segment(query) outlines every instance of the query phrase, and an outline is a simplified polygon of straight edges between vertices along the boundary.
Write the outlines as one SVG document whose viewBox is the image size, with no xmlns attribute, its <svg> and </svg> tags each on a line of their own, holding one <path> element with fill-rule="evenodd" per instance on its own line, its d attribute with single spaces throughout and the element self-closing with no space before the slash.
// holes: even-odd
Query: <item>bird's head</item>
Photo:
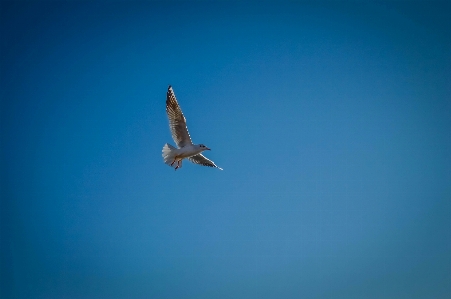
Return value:
<svg viewBox="0 0 451 299">
<path fill-rule="evenodd" d="M 202 144 L 201 144 L 197 145 L 197 146 L 204 151 L 205 150 L 211 150 L 211 149 Z"/>
</svg>

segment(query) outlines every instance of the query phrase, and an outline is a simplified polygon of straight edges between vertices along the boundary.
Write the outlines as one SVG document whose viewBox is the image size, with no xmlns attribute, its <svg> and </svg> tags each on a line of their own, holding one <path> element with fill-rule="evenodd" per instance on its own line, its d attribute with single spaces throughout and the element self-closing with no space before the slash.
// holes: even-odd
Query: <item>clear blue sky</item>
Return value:
<svg viewBox="0 0 451 299">
<path fill-rule="evenodd" d="M 247 3 L 225 2 L 30 2 L 2 2 L 0 13 L 1 35 L 1 298 L 411 298 L 445 298 L 451 291 L 451 5 L 444 2 L 283 2 Z M 225 171 L 186 163 L 176 172 L 162 162 L 161 150 L 166 141 L 173 144 L 165 111 L 165 93 L 171 83 L 185 115 L 193 141 L 213 148 L 207 156 Z"/>
</svg>

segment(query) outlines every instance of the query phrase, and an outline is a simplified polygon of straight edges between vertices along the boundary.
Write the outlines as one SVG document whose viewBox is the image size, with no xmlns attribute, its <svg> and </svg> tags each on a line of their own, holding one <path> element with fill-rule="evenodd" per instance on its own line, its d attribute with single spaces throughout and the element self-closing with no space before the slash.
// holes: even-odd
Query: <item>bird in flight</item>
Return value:
<svg viewBox="0 0 451 299">
<path fill-rule="evenodd" d="M 167 93 L 166 104 L 166 110 L 168 117 L 170 130 L 173 138 L 178 148 L 175 147 L 167 143 L 163 146 L 162 154 L 165 164 L 175 168 L 175 170 L 182 167 L 182 160 L 186 158 L 193 163 L 198 164 L 203 166 L 214 167 L 222 170 L 222 168 L 216 166 L 214 162 L 205 157 L 202 152 L 206 150 L 211 150 L 203 144 L 193 144 L 188 131 L 185 118 L 177 101 L 172 87 L 169 85 Z"/>
</svg>

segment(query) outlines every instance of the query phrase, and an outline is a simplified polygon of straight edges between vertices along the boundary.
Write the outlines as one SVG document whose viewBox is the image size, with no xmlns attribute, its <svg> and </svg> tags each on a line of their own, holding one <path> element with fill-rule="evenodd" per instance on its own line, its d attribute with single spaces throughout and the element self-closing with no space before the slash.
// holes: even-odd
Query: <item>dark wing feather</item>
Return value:
<svg viewBox="0 0 451 299">
<path fill-rule="evenodd" d="M 169 120 L 169 124 L 172 136 L 175 142 L 179 148 L 192 144 L 192 143 L 186 124 L 186 120 L 184 116 L 176 99 L 175 95 L 171 86 L 169 86 L 167 91 L 166 110 Z"/>
<path fill-rule="evenodd" d="M 223 169 L 214 164 L 215 163 L 207 158 L 201 154 L 199 154 L 190 157 L 187 159 L 193 163 L 205 166 L 218 168 L 221 170 Z"/>
</svg>

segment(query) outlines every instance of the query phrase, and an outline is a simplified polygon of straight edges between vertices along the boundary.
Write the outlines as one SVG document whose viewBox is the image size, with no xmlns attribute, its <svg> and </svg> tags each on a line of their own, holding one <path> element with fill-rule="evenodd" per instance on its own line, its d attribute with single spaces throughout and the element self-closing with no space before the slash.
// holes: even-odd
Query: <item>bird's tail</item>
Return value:
<svg viewBox="0 0 451 299">
<path fill-rule="evenodd" d="M 162 154 L 165 164 L 171 166 L 172 161 L 173 162 L 176 155 L 175 150 L 177 149 L 171 145 L 167 143 L 166 143 L 163 148 L 162 150 Z M 171 167 L 175 167 L 177 164 L 178 163 L 174 163 Z"/>
</svg>

